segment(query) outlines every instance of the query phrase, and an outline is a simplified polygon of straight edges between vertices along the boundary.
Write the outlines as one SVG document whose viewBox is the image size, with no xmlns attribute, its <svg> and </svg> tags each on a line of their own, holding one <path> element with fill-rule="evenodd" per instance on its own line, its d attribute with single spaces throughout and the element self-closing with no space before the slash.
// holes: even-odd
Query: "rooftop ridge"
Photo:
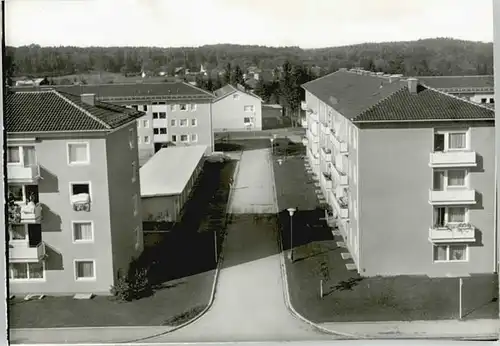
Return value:
<svg viewBox="0 0 500 346">
<path fill-rule="evenodd" d="M 107 129 L 111 129 L 111 126 L 97 117 L 95 116 L 90 112 L 86 110 L 82 107 L 78 105 L 64 95 L 64 94 L 74 96 L 74 95 L 69 94 L 55 90 L 51 90 L 51 91 L 64 100 L 69 103 L 74 107 L 78 109 L 88 116 L 102 125 Z"/>
<path fill-rule="evenodd" d="M 359 118 L 363 116 L 363 115 L 379 106 L 382 103 L 389 99 L 396 94 L 408 89 L 408 87 L 404 85 L 401 85 L 400 88 L 391 93 L 385 97 L 376 102 L 375 104 L 367 108 L 360 113 L 355 117 L 350 120 L 353 122 L 355 122 L 357 118 Z"/>
<path fill-rule="evenodd" d="M 489 111 L 494 112 L 492 109 L 479 103 L 465 99 L 459 97 L 454 95 L 435 88 L 430 87 L 424 84 L 422 84 L 423 86 L 429 90 L 439 93 L 447 97 L 449 97 L 478 107 L 489 110 Z"/>
</svg>

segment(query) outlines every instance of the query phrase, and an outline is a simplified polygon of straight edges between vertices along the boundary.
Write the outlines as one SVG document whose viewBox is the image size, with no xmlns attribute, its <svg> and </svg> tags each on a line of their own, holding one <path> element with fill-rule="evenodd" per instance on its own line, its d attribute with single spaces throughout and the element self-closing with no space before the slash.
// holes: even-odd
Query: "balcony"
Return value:
<svg viewBox="0 0 500 346">
<path fill-rule="evenodd" d="M 471 151 L 438 151 L 430 153 L 430 157 L 429 166 L 435 168 L 440 168 L 463 167 L 477 167 L 476 157 L 476 153 Z"/>
<path fill-rule="evenodd" d="M 341 154 L 346 154 L 348 153 L 348 149 L 347 142 L 339 140 L 338 135 L 335 131 L 332 130 L 330 133 L 331 135 L 331 139 L 333 144 Z"/>
<path fill-rule="evenodd" d="M 302 118 L 301 121 L 301 126 L 306 129 L 308 128 L 308 123 L 306 118 Z"/>
<path fill-rule="evenodd" d="M 332 182 L 331 175 L 327 173 L 323 172 L 321 179 L 323 186 L 326 190 L 331 190 L 333 185 Z"/>
<path fill-rule="evenodd" d="M 319 117 L 317 113 L 312 110 L 309 110 L 309 114 L 310 118 L 313 122 L 317 124 L 318 122 L 319 124 Z"/>
<path fill-rule="evenodd" d="M 321 130 L 323 134 L 328 135 L 330 132 L 330 128 L 329 128 L 327 123 L 325 122 L 321 122 Z"/>
<path fill-rule="evenodd" d="M 13 203 L 9 206 L 8 210 L 9 216 L 9 222 L 12 223 L 33 224 L 37 224 L 41 222 L 42 218 L 42 207 L 40 203 L 30 202 L 26 204 L 22 203 Z"/>
<path fill-rule="evenodd" d="M 9 258 L 10 262 L 16 263 L 23 262 L 39 262 L 44 259 L 46 255 L 46 251 L 44 242 L 41 242 L 34 246 L 30 246 L 27 241 L 19 242 L 15 241 L 11 241 L 9 244 Z"/>
<path fill-rule="evenodd" d="M 12 183 L 29 184 L 37 184 L 40 177 L 40 166 L 37 164 L 29 165 L 7 164 L 7 172 L 8 182 Z"/>
<path fill-rule="evenodd" d="M 330 149 L 328 148 L 322 147 L 321 150 L 321 156 L 323 160 L 323 161 L 327 162 L 331 162 L 331 158 L 332 154 Z"/>
<path fill-rule="evenodd" d="M 462 224 L 454 225 L 436 226 L 429 228 L 429 241 L 433 243 L 473 242 L 477 241 L 475 240 L 475 227 L 468 223 L 464 223 Z"/>
<path fill-rule="evenodd" d="M 307 111 L 309 109 L 307 103 L 305 101 L 301 101 L 301 109 L 305 111 Z"/>
<path fill-rule="evenodd" d="M 458 189 L 438 190 L 434 190 L 430 189 L 429 192 L 429 203 L 432 205 L 469 205 L 476 204 L 475 194 L 475 190 L 467 189 Z"/>
<path fill-rule="evenodd" d="M 340 219 L 348 219 L 349 215 L 348 205 L 344 196 L 340 197 L 338 196 L 340 195 L 335 195 L 335 198 L 333 198 L 332 203 L 337 215 Z"/>
<path fill-rule="evenodd" d="M 307 137 L 303 137 L 302 140 L 302 144 L 305 146 L 307 146 L 309 142 L 308 138 Z"/>
<path fill-rule="evenodd" d="M 332 164 L 332 168 L 331 170 L 333 174 L 334 180 L 336 181 L 337 185 L 339 185 L 343 186 L 348 185 L 348 178 L 347 174 L 346 174 L 340 170 L 339 169 L 335 164 Z"/>
</svg>

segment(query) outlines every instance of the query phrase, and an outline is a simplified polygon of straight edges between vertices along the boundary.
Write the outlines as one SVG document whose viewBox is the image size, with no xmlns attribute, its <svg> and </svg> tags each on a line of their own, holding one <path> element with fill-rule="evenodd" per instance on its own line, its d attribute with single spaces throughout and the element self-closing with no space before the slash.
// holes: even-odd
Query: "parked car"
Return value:
<svg viewBox="0 0 500 346">
<path fill-rule="evenodd" d="M 214 152 L 206 158 L 207 162 L 216 163 L 222 163 L 226 162 L 230 160 L 230 157 L 225 154 L 222 152 Z"/>
</svg>

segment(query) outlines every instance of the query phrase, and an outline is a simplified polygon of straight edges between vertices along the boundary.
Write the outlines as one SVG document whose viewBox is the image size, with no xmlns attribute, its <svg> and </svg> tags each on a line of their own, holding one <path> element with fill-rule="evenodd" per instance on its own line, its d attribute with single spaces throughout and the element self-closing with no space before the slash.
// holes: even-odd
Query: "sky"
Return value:
<svg viewBox="0 0 500 346">
<path fill-rule="evenodd" d="M 223 43 L 276 46 L 299 46 L 303 48 L 315 48 L 348 45 L 366 42 L 400 41 L 439 37 L 451 37 L 460 39 L 491 42 L 493 38 L 492 0 L 263 0 L 6 0 L 5 15 L 6 45 L 13 46 L 36 44 L 43 46 L 142 46 L 175 47 Z"/>
</svg>

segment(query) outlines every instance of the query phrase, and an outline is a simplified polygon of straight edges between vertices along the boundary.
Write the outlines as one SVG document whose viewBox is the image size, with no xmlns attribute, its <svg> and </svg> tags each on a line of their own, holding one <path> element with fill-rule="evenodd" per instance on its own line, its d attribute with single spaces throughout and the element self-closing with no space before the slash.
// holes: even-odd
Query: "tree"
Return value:
<svg viewBox="0 0 500 346">
<path fill-rule="evenodd" d="M 231 84 L 235 85 L 239 84 L 243 85 L 244 83 L 243 72 L 238 64 L 236 66 L 231 76 Z"/>
<path fill-rule="evenodd" d="M 224 85 L 230 84 L 232 80 L 232 67 L 230 62 L 228 62 L 225 69 L 224 74 L 224 80 L 223 78 Z"/>
</svg>

